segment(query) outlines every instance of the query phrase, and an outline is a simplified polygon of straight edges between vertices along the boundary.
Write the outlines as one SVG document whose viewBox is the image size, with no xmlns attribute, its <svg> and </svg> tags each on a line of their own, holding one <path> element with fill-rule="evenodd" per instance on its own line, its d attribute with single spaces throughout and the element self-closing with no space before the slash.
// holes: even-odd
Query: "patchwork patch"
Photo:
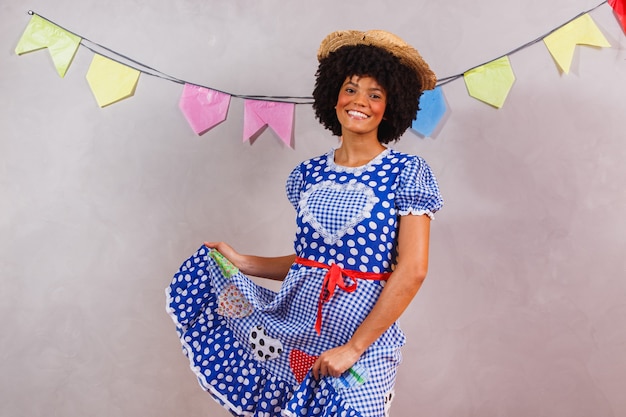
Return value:
<svg viewBox="0 0 626 417">
<path fill-rule="evenodd" d="M 395 393 L 393 390 L 387 393 L 384 398 L 384 407 L 385 417 L 389 417 L 389 413 L 391 405 L 392 400 L 394 399 Z"/>
<path fill-rule="evenodd" d="M 209 252 L 209 256 L 216 262 L 223 274 L 226 278 L 230 278 L 239 272 L 238 268 L 233 265 L 230 261 L 219 252 L 214 249 Z"/>
<path fill-rule="evenodd" d="M 226 286 L 218 298 L 218 305 L 217 314 L 227 317 L 236 318 L 241 318 L 249 316 L 254 310 L 251 305 L 240 290 L 233 284 Z"/>
<path fill-rule="evenodd" d="M 289 357 L 289 361 L 290 367 L 294 376 L 298 383 L 302 383 L 312 366 L 315 362 L 319 356 L 313 356 L 299 350 L 295 349 L 290 352 Z"/>
<path fill-rule="evenodd" d="M 283 351 L 282 343 L 277 339 L 270 337 L 265 329 L 262 325 L 257 325 L 250 330 L 249 339 L 250 347 L 256 360 L 265 361 L 277 358 Z"/>
<path fill-rule="evenodd" d="M 357 363 L 353 367 L 349 369 L 345 372 L 339 377 L 333 379 L 333 385 L 337 391 L 362 385 L 369 377 L 369 373 L 367 369 L 362 365 Z"/>
</svg>

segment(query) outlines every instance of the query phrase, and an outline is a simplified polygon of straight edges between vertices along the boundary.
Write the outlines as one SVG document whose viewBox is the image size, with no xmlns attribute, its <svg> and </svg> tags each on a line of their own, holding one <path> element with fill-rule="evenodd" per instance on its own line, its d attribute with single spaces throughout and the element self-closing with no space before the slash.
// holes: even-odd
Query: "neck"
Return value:
<svg viewBox="0 0 626 417">
<path fill-rule="evenodd" d="M 368 163 L 385 149 L 385 148 L 378 140 L 376 136 L 365 136 L 367 137 L 348 135 L 343 135 L 341 145 L 335 152 L 335 162 L 339 165 L 351 167 L 360 166 Z"/>
</svg>

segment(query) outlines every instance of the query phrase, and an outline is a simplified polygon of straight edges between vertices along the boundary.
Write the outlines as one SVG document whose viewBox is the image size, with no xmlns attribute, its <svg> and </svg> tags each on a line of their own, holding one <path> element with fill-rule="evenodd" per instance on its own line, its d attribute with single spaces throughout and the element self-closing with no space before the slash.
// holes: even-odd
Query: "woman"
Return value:
<svg viewBox="0 0 626 417">
<path fill-rule="evenodd" d="M 421 91 L 433 88 L 437 79 L 416 50 L 394 35 L 383 31 L 338 31 L 327 36 L 320 46 L 313 107 L 320 122 L 342 140 L 339 147 L 324 155 L 305 161 L 294 169 L 287 180 L 287 195 L 297 212 L 297 229 L 294 244 L 295 254 L 272 258 L 240 254 L 225 242 L 208 242 L 183 264 L 167 291 L 168 309 L 177 326 L 185 352 L 201 385 L 234 415 L 273 416 L 359 416 L 378 417 L 387 415 L 404 337 L 396 322 L 421 286 L 427 272 L 430 220 L 443 203 L 434 176 L 424 159 L 391 150 L 383 145 L 398 139 L 410 125 L 417 112 Z M 246 275 L 284 280 L 278 294 L 254 284 Z"/>
</svg>

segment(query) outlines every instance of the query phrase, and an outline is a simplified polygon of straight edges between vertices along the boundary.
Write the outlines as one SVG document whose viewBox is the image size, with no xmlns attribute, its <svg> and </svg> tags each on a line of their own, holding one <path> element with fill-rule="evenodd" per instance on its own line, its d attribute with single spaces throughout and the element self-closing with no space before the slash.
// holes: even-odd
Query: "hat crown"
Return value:
<svg viewBox="0 0 626 417">
<path fill-rule="evenodd" d="M 413 70 L 420 81 L 423 90 L 434 89 L 437 79 L 435 74 L 424 60 L 416 49 L 411 46 L 398 36 L 385 30 L 370 30 L 366 31 L 350 30 L 342 30 L 333 32 L 327 36 L 320 45 L 317 55 L 318 60 L 326 58 L 330 53 L 334 52 L 343 47 L 348 46 L 365 45 L 377 47 L 385 50 L 398 58 L 402 64 Z"/>
</svg>

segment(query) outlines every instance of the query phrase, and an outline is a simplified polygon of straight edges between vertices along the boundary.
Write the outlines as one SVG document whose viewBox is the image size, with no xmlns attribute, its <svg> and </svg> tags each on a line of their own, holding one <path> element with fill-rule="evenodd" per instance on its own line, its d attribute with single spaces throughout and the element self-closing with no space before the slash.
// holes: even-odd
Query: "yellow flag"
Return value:
<svg viewBox="0 0 626 417">
<path fill-rule="evenodd" d="M 100 55 L 95 54 L 86 76 L 87 80 L 94 95 L 100 107 L 104 107 L 129 97 L 133 95 L 140 75 L 139 71 Z"/>
<path fill-rule="evenodd" d="M 33 15 L 29 23 L 17 45 L 15 51 L 17 55 L 45 48 L 49 48 L 48 49 L 58 73 L 63 78 L 71 63 L 80 44 L 81 38 L 59 27 L 37 15 Z"/>
<path fill-rule="evenodd" d="M 544 38 L 544 42 L 549 51 L 559 67 L 565 74 L 569 73 L 570 68 L 576 45 L 587 45 L 601 47 L 609 47 L 611 46 L 588 13 L 570 22 Z"/>
<path fill-rule="evenodd" d="M 470 96 L 489 104 L 497 108 L 502 107 L 511 88 L 515 80 L 515 77 L 508 57 L 505 56 L 481 66 L 468 71 L 464 75 L 464 80 Z"/>
</svg>

